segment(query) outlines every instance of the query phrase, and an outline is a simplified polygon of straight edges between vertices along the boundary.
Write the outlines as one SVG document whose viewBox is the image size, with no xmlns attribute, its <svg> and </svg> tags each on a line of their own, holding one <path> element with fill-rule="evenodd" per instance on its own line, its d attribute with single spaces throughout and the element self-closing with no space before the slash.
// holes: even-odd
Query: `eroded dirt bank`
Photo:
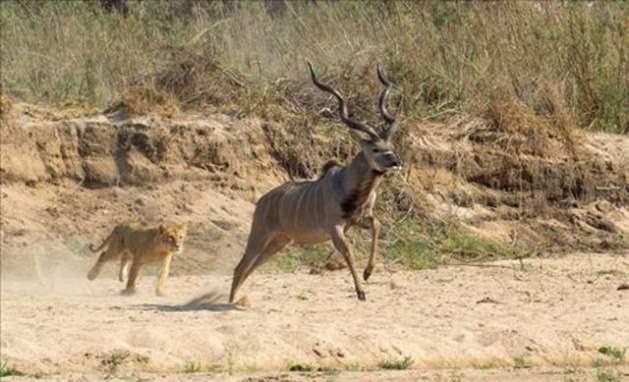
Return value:
<svg viewBox="0 0 629 382">
<path fill-rule="evenodd" d="M 120 119 L 70 108 L 64 110 L 14 103 L 0 118 L 0 149 L 2 272 L 44 279 L 41 268 L 53 273 L 87 258 L 86 244 L 100 241 L 117 222 L 130 220 L 187 222 L 190 236 L 184 254 L 172 265 L 176 275 L 233 269 L 244 246 L 255 201 L 267 190 L 291 178 L 315 177 L 323 163 L 331 158 L 346 162 L 356 149 L 343 131 L 329 135 L 324 127 L 283 125 L 223 114 L 163 116 L 153 115 Z M 471 119 L 453 121 L 451 125 L 407 123 L 397 142 L 405 171 L 388 177 L 381 189 L 377 212 L 383 223 L 383 236 L 389 237 L 395 221 L 414 220 L 419 225 L 455 223 L 480 236 L 522 249 L 529 255 L 583 251 L 615 252 L 628 248 L 627 233 L 629 229 L 629 139 L 621 136 L 575 132 L 562 141 L 557 131 L 523 133 L 496 129 L 487 122 Z"/>
</svg>

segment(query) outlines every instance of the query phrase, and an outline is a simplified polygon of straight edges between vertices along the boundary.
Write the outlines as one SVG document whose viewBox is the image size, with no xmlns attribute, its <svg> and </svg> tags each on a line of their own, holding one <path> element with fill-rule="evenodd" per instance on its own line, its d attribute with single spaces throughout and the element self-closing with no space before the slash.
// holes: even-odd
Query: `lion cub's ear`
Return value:
<svg viewBox="0 0 629 382">
<path fill-rule="evenodd" d="M 159 233 L 162 234 L 166 234 L 167 232 L 167 231 L 166 227 L 162 224 L 160 224 L 158 228 L 159 229 Z"/>
</svg>

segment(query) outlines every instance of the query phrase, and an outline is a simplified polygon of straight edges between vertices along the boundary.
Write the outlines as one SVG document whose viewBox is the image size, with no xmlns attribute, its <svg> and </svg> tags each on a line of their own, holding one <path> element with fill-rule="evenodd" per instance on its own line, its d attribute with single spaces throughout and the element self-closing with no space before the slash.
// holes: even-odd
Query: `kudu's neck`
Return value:
<svg viewBox="0 0 629 382">
<path fill-rule="evenodd" d="M 355 156 L 347 167 L 347 176 L 345 180 L 345 186 L 346 190 L 359 188 L 363 185 L 372 183 L 377 180 L 379 180 L 384 173 L 382 172 L 372 170 L 363 152 L 361 151 Z"/>
<path fill-rule="evenodd" d="M 352 161 L 345 169 L 346 173 L 343 182 L 343 188 L 345 196 L 342 205 L 344 212 L 347 216 L 351 215 L 359 207 L 365 204 L 372 191 L 376 189 L 382 178 L 383 173 L 372 170 L 362 150 L 359 154 L 354 157 Z"/>
</svg>

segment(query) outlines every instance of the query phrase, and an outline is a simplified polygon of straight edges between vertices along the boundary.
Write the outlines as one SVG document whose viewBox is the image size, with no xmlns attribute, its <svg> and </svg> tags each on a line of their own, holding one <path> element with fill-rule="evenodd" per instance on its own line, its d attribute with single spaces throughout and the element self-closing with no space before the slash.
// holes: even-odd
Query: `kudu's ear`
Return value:
<svg viewBox="0 0 629 382">
<path fill-rule="evenodd" d="M 387 127 L 386 126 L 382 134 L 382 138 L 385 140 L 390 140 L 394 133 L 399 129 L 400 125 L 398 121 L 395 121 Z"/>
</svg>

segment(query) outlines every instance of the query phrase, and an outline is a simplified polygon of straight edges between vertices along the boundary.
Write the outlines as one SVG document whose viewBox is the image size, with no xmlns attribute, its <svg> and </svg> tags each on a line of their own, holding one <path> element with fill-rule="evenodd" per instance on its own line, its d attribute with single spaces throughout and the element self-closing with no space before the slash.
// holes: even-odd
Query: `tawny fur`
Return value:
<svg viewBox="0 0 629 382">
<path fill-rule="evenodd" d="M 170 225 L 162 225 L 154 227 L 132 224 L 121 224 L 116 226 L 99 247 L 89 246 L 91 251 L 96 252 L 106 248 L 100 255 L 97 261 L 88 273 L 87 278 L 92 281 L 97 277 L 105 263 L 116 260 L 120 261 L 120 266 L 118 278 L 122 283 L 124 279 L 124 271 L 128 263 L 131 263 L 127 284 L 122 294 L 134 294 L 136 290 L 136 285 L 141 267 L 146 264 L 161 263 L 157 286 L 155 292 L 159 296 L 163 295 L 167 280 L 173 255 L 182 251 L 188 228 L 184 224 Z"/>
</svg>

